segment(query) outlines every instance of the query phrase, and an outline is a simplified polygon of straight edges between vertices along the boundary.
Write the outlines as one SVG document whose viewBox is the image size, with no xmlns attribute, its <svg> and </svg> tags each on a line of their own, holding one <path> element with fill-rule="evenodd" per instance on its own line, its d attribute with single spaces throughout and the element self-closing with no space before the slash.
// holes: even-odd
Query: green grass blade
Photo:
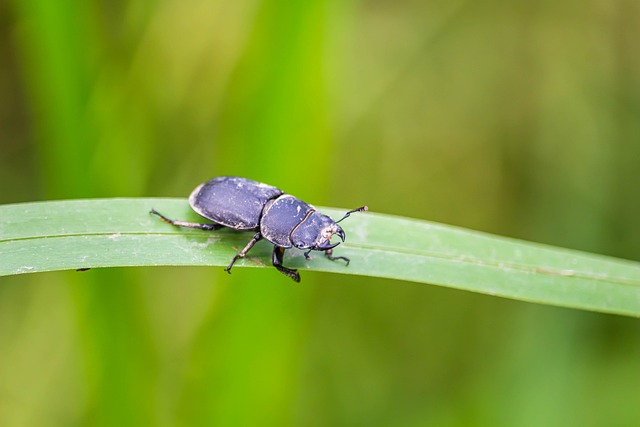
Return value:
<svg viewBox="0 0 640 427">
<path fill-rule="evenodd" d="M 343 223 L 348 239 L 335 252 L 351 259 L 349 267 L 340 261 L 332 262 L 318 253 L 308 262 L 297 249 L 288 251 L 285 260 L 287 266 L 301 269 L 371 276 L 434 284 L 520 300 L 635 316 L 640 316 L 640 263 L 520 241 L 423 221 L 367 212 L 354 216 Z M 214 232 L 175 228 L 148 214 L 151 207 L 172 218 L 199 221 L 184 199 L 134 198 L 41 202 L 0 206 L 0 275 L 100 267 L 178 265 L 226 266 L 236 252 L 250 240 L 250 234 L 226 229 Z M 247 259 L 239 260 L 235 268 L 244 266 L 261 267 L 270 264 L 271 245 L 264 240 L 257 244 Z M 331 216 L 338 217 L 344 211 L 323 207 Z"/>
</svg>

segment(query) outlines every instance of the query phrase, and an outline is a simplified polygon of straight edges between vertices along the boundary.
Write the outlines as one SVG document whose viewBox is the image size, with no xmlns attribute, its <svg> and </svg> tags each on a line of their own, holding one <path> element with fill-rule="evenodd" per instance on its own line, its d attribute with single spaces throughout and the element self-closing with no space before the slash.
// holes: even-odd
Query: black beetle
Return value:
<svg viewBox="0 0 640 427">
<path fill-rule="evenodd" d="M 275 245 L 271 262 L 281 272 L 297 282 L 301 281 L 297 270 L 288 268 L 283 265 L 284 249 L 294 247 L 308 251 L 304 252 L 305 259 L 310 260 L 309 254 L 312 250 L 323 251 L 330 260 L 341 259 L 349 263 L 349 259 L 343 256 L 334 257 L 331 252 L 340 242 L 331 244 L 330 238 L 336 233 L 344 243 L 345 234 L 342 228 L 337 224 L 352 213 L 366 211 L 366 206 L 349 211 L 337 222 L 325 215 L 318 212 L 316 208 L 293 196 L 286 194 L 278 188 L 242 177 L 222 176 L 210 180 L 198 186 L 190 195 L 189 202 L 193 210 L 201 216 L 214 222 L 213 224 L 202 224 L 170 219 L 153 209 L 149 213 L 157 215 L 166 222 L 177 226 L 208 230 L 216 230 L 224 227 L 257 232 L 241 252 L 236 255 L 225 269 L 229 273 L 235 262 L 240 258 L 245 256 L 255 243 L 264 238 Z"/>
</svg>

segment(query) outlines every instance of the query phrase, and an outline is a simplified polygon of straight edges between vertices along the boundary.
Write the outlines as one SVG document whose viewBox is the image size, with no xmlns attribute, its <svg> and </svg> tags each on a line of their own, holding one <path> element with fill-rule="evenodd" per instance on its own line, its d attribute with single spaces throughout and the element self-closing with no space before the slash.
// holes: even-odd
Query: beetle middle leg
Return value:
<svg viewBox="0 0 640 427">
<path fill-rule="evenodd" d="M 159 216 L 163 221 L 172 225 L 176 226 L 192 228 L 204 230 L 217 230 L 224 227 L 223 225 L 212 223 L 196 223 L 177 220 L 173 220 L 165 216 L 154 209 L 151 209 L 149 213 Z"/>
<path fill-rule="evenodd" d="M 325 256 L 326 254 L 327 258 L 333 261 L 340 260 L 338 259 L 346 261 L 346 265 L 348 266 L 350 262 L 350 259 L 344 256 L 334 256 L 332 255 L 333 251 L 332 249 L 329 249 L 325 251 Z"/>
<path fill-rule="evenodd" d="M 277 246 L 274 246 L 274 249 L 272 259 L 273 266 L 277 268 L 280 272 L 286 275 L 296 282 L 300 282 L 300 276 L 297 270 L 288 268 L 283 265 L 283 260 L 285 248 Z"/>
<path fill-rule="evenodd" d="M 242 258 L 246 256 L 246 255 L 249 251 L 262 237 L 261 233 L 256 233 L 253 237 L 243 249 L 241 252 L 235 255 L 231 262 L 225 269 L 230 275 L 230 271 L 236 261 L 240 258 Z"/>
</svg>

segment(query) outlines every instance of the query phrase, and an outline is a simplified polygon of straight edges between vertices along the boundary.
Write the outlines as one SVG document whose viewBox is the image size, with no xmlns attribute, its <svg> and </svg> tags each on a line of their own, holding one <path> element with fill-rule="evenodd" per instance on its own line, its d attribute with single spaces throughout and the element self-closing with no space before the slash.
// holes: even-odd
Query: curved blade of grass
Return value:
<svg viewBox="0 0 640 427">
<path fill-rule="evenodd" d="M 298 250 L 287 251 L 286 264 L 294 268 L 380 277 L 440 285 L 526 301 L 636 316 L 640 316 L 640 263 L 510 239 L 424 221 L 378 214 L 370 212 L 352 216 L 344 225 L 348 238 L 335 252 L 351 259 L 349 267 L 340 261 L 332 262 L 319 253 L 308 262 Z M 0 275 L 100 267 L 178 265 L 226 266 L 236 252 L 248 242 L 252 235 L 227 229 L 211 232 L 173 227 L 148 213 L 152 207 L 172 218 L 199 221 L 184 199 L 137 198 L 133 199 L 104 199 L 40 202 L 0 206 Z M 246 259 L 239 260 L 234 268 L 245 266 L 258 267 L 270 265 L 272 245 L 261 240 Z M 331 215 L 338 218 L 344 211 L 323 207 Z"/>
</svg>

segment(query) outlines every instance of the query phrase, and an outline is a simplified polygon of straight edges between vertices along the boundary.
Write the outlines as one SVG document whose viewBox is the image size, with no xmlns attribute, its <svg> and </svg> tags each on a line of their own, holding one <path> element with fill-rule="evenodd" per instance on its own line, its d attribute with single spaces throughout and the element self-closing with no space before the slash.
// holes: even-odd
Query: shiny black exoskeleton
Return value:
<svg viewBox="0 0 640 427">
<path fill-rule="evenodd" d="M 172 225 L 207 230 L 215 230 L 224 227 L 257 232 L 240 253 L 236 255 L 225 269 L 229 273 L 235 262 L 240 258 L 245 256 L 255 243 L 264 238 L 275 245 L 271 262 L 281 272 L 297 282 L 301 281 L 298 271 L 283 266 L 284 249 L 294 247 L 304 250 L 305 259 L 310 259 L 309 253 L 313 250 L 324 251 L 326 256 L 332 260 L 341 259 L 349 263 L 349 259 L 343 256 L 333 257 L 332 250 L 341 242 L 331 243 L 331 238 L 335 233 L 344 243 L 345 233 L 338 223 L 353 213 L 367 210 L 366 206 L 349 211 L 337 222 L 325 215 L 318 212 L 316 208 L 293 196 L 286 194 L 278 188 L 242 177 L 222 176 L 210 180 L 197 187 L 190 195 L 189 202 L 193 210 L 201 216 L 214 222 L 213 224 L 202 224 L 169 219 L 153 209 L 149 211 Z"/>
</svg>

